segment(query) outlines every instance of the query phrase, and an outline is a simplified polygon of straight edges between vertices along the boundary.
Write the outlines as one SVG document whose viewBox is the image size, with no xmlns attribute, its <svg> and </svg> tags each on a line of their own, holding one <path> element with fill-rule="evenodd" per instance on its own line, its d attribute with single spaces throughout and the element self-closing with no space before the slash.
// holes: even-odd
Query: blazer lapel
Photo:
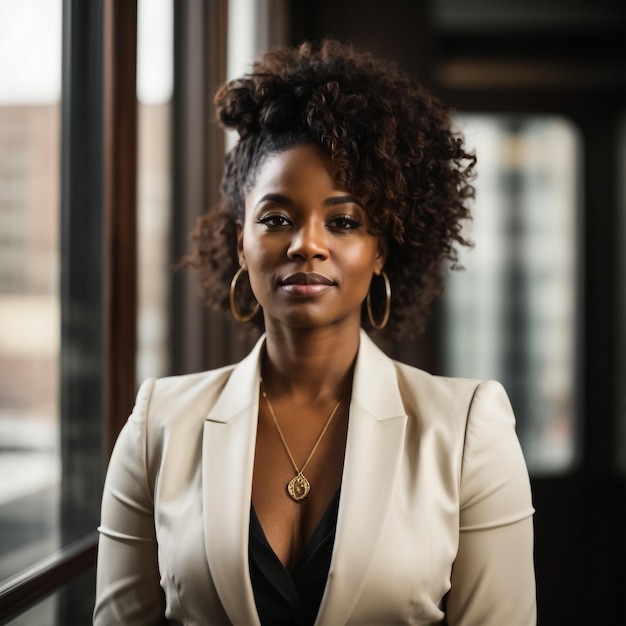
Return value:
<svg viewBox="0 0 626 626">
<path fill-rule="evenodd" d="M 264 342 L 262 337 L 250 354 L 236 366 L 218 400 L 209 414 L 204 425 L 203 454 L 203 508 L 206 555 L 213 580 L 228 617 L 233 624 L 259 625 L 249 574 L 248 557 L 249 521 L 255 444 L 258 413 L 260 366 L 260 358 Z"/>
<path fill-rule="evenodd" d="M 333 626 L 347 622 L 365 582 L 386 515 L 400 465 L 407 418 L 403 408 L 394 363 L 362 332 L 355 370 L 336 536 L 327 584 L 315 626 Z M 214 583 L 229 619 L 234 624 L 259 625 L 248 569 L 248 542 L 250 507 L 259 397 L 260 359 L 264 343 L 262 337 L 250 354 L 235 367 L 218 400 L 207 417 L 204 428 L 203 451 L 203 508 L 206 554 Z"/>
<path fill-rule="evenodd" d="M 401 461 L 407 420 L 400 393 L 394 363 L 376 347 L 363 331 L 355 369 L 339 509 L 335 541 L 327 585 L 315 626 L 332 626 L 346 623 L 361 592 L 386 518 L 390 497 L 393 492 Z"/>
</svg>

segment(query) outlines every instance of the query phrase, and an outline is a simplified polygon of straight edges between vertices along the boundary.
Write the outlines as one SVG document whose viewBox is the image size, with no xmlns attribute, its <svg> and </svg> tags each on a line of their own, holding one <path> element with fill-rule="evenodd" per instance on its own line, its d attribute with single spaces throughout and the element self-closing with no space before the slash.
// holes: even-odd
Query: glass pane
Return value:
<svg viewBox="0 0 626 626">
<path fill-rule="evenodd" d="M 173 11 L 172 0 L 140 0 L 138 4 L 138 57 L 137 80 L 138 110 L 138 331 L 137 376 L 139 381 L 154 376 L 169 374 L 168 333 L 169 290 L 172 265 L 170 258 L 171 184 L 170 141 L 171 102 L 173 81 Z"/>
<path fill-rule="evenodd" d="M 59 451 L 59 356 L 60 334 L 59 269 L 59 157 L 62 0 L 0 0 L 0 581 L 32 564 L 58 547 L 59 489 L 61 466 Z"/>
<path fill-rule="evenodd" d="M 471 235 L 477 247 L 462 254 L 461 263 L 466 271 L 451 273 L 445 303 L 445 351 L 446 373 L 450 375 L 499 379 L 507 388 L 517 416 L 517 429 L 529 468 L 533 474 L 562 471 L 572 466 L 576 456 L 576 434 L 579 403 L 577 395 L 579 330 L 578 303 L 581 299 L 577 269 L 581 263 L 577 229 L 580 210 L 580 176 L 581 144 L 575 128 L 562 118 L 539 116 L 463 115 L 458 119 L 470 145 L 476 149 L 478 159 L 477 196 Z"/>
</svg>

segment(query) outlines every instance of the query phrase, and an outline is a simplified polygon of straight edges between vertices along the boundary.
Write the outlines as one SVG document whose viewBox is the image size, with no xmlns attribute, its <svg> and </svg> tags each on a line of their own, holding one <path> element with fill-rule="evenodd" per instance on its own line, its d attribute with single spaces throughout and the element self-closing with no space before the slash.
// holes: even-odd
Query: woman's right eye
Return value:
<svg viewBox="0 0 626 626">
<path fill-rule="evenodd" d="M 284 216 L 279 214 L 273 214 L 262 217 L 257 221 L 269 228 L 278 228 L 286 226 L 290 224 L 289 220 Z"/>
</svg>

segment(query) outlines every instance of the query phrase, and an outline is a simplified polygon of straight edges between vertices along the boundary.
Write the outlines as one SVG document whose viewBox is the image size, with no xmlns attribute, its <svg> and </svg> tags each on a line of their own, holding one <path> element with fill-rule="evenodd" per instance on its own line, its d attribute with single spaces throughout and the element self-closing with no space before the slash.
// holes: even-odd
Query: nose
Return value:
<svg viewBox="0 0 626 626">
<path fill-rule="evenodd" d="M 289 258 L 293 260 L 309 260 L 315 258 L 322 260 L 328 258 L 327 232 L 323 224 L 309 221 L 300 226 L 293 234 L 287 253 Z"/>
</svg>

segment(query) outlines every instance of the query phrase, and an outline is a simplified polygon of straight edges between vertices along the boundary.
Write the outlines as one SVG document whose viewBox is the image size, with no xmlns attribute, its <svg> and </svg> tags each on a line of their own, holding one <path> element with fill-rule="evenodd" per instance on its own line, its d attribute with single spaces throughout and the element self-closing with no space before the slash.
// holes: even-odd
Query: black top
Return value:
<svg viewBox="0 0 626 626">
<path fill-rule="evenodd" d="M 271 547 L 264 533 L 253 506 L 251 508 L 249 538 L 249 564 L 251 581 L 257 610 L 262 626 L 312 626 L 316 619 L 328 576 L 335 536 L 339 498 L 338 490 L 320 520 L 314 531 L 305 544 L 294 569 L 290 572 L 284 566 Z"/>
</svg>

